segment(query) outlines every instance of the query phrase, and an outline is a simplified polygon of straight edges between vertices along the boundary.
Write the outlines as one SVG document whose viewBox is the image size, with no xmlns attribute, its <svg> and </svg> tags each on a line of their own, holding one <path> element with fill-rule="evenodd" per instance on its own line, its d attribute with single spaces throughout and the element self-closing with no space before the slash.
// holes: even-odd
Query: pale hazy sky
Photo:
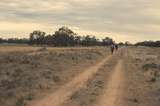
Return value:
<svg viewBox="0 0 160 106">
<path fill-rule="evenodd" d="M 55 33 L 53 32 L 62 26 L 68 26 L 74 31 L 81 35 L 86 34 L 92 34 L 97 36 L 101 38 L 105 36 L 113 37 L 117 41 L 125 41 L 127 40 L 133 42 L 147 40 L 160 40 L 160 0 L 0 0 L 0 37 L 6 38 L 11 37 L 28 37 L 28 34 L 34 30 L 41 30 L 50 33 Z"/>
</svg>

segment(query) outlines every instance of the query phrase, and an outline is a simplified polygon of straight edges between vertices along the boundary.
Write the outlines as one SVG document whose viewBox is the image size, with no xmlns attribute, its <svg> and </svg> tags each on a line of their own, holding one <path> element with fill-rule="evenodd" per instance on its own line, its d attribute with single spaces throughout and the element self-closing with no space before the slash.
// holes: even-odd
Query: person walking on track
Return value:
<svg viewBox="0 0 160 106">
<path fill-rule="evenodd" d="M 110 47 L 111 53 L 112 55 L 114 52 L 115 47 L 113 43 Z"/>
<path fill-rule="evenodd" d="M 115 49 L 118 50 L 118 46 L 119 45 L 115 44 Z"/>
</svg>

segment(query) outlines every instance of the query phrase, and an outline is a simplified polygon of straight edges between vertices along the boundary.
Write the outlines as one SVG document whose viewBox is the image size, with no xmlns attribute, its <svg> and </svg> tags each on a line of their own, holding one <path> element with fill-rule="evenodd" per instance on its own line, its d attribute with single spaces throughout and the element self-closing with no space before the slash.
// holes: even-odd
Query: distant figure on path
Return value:
<svg viewBox="0 0 160 106">
<path fill-rule="evenodd" d="M 118 46 L 119 45 L 115 44 L 115 49 L 118 50 Z"/>
<path fill-rule="evenodd" d="M 115 47 L 113 43 L 110 47 L 111 53 L 112 55 L 114 53 L 114 49 Z"/>
</svg>

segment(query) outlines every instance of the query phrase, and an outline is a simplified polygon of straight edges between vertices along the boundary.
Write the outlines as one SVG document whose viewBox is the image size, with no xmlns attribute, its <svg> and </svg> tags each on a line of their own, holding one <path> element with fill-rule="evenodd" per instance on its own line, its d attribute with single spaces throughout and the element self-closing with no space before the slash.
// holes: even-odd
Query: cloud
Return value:
<svg viewBox="0 0 160 106">
<path fill-rule="evenodd" d="M 0 3 L 0 34 L 11 36 L 10 34 L 7 34 L 12 32 L 16 34 L 20 32 L 26 36 L 31 31 L 37 28 L 50 32 L 53 30 L 53 32 L 59 27 L 63 25 L 69 26 L 74 29 L 81 34 L 93 33 L 97 35 L 98 37 L 102 37 L 102 34 L 111 36 L 117 40 L 119 39 L 124 41 L 127 40 L 134 42 L 134 41 L 150 39 L 153 40 L 159 40 L 160 38 L 160 7 L 159 8 L 160 1 L 158 0 L 118 0 L 72 0 L 27 0 L 29 1 L 23 0 L 1 0 Z M 5 26 L 17 26 L 15 27 L 2 27 Z M 42 27 L 35 27 L 40 26 Z"/>
</svg>

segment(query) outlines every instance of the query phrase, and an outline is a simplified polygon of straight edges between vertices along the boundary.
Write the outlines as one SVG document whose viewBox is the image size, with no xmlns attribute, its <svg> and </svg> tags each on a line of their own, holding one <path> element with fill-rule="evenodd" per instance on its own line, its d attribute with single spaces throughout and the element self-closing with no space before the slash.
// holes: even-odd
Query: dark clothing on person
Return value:
<svg viewBox="0 0 160 106">
<path fill-rule="evenodd" d="M 115 53 L 114 52 L 114 45 L 111 45 L 110 50 L 111 50 L 111 54 Z"/>
<path fill-rule="evenodd" d="M 118 50 L 118 45 L 115 45 L 115 49 Z"/>
</svg>

